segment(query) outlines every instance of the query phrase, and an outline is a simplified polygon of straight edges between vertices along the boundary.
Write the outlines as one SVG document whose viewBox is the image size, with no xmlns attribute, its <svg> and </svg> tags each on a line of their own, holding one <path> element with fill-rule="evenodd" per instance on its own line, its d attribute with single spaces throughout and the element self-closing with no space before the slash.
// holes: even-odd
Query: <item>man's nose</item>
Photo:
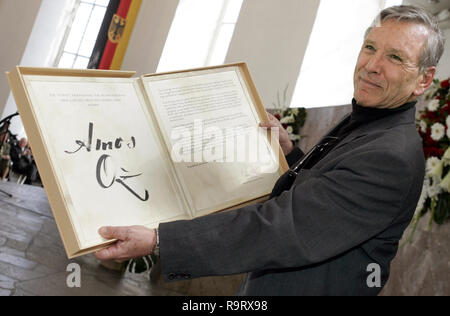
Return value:
<svg viewBox="0 0 450 316">
<path fill-rule="evenodd" d="M 374 73 L 378 74 L 381 72 L 382 64 L 382 55 L 378 53 L 377 53 L 370 56 L 368 61 L 367 62 L 365 67 L 367 72 L 370 73 Z"/>
</svg>

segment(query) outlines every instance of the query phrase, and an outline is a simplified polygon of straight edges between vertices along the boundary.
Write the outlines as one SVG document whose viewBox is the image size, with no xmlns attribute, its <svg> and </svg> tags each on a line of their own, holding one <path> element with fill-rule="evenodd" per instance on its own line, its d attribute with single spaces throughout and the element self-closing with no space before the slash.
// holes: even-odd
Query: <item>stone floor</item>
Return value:
<svg viewBox="0 0 450 316">
<path fill-rule="evenodd" d="M 107 269 L 97 261 L 92 254 L 71 260 L 67 259 L 44 189 L 36 186 L 20 185 L 10 182 L 0 182 L 0 189 L 14 196 L 12 198 L 0 191 L 0 296 L 24 296 L 37 295 L 41 296 L 84 295 L 130 295 L 147 296 L 214 295 L 233 295 L 236 291 L 243 276 L 238 276 L 215 278 L 208 278 L 172 283 L 168 284 L 162 281 L 157 269 L 153 270 L 151 279 L 149 273 L 140 274 L 122 273 Z M 68 288 L 66 281 L 70 273 L 65 270 L 70 263 L 78 263 L 81 268 L 81 288 Z"/>
<path fill-rule="evenodd" d="M 439 225 L 434 223 L 430 229 L 428 225 L 430 217 L 427 215 L 420 221 L 416 231 L 409 243 L 403 243 L 391 264 L 391 277 L 380 295 L 387 296 L 395 295 L 400 296 L 450 296 L 450 223 Z M 411 227 L 406 230 L 403 241 L 405 241 L 409 235 Z"/>
<path fill-rule="evenodd" d="M 204 278 L 173 283 L 166 283 L 162 281 L 158 265 L 151 273 L 137 274 L 115 272 L 106 268 L 96 260 L 92 254 L 71 260 L 67 259 L 44 189 L 38 186 L 18 185 L 11 182 L 0 182 L 0 189 L 14 196 L 12 198 L 0 191 L 0 296 L 21 296 L 38 295 L 43 296 L 58 295 L 112 295 L 164 296 L 205 295 L 234 295 L 238 289 L 242 276 Z M 439 227 L 435 226 L 431 232 L 424 227 L 419 226 L 413 241 L 400 249 L 391 266 L 391 277 L 381 295 L 450 295 L 450 223 Z M 65 270 L 70 263 L 78 263 L 81 268 L 81 287 L 72 289 L 67 286 L 66 280 L 70 273 Z"/>
</svg>

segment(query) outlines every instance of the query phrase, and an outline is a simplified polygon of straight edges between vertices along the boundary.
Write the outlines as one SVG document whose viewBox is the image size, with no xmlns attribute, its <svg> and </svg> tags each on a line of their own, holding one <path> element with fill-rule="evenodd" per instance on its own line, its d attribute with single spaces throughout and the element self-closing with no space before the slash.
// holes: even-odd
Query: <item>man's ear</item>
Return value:
<svg viewBox="0 0 450 316">
<path fill-rule="evenodd" d="M 418 78 L 418 80 L 416 84 L 416 89 L 414 90 L 414 94 L 415 96 L 419 96 L 423 94 L 429 87 L 433 82 L 434 76 L 436 72 L 436 68 L 437 67 L 433 66 L 432 67 L 428 67 Z"/>
</svg>

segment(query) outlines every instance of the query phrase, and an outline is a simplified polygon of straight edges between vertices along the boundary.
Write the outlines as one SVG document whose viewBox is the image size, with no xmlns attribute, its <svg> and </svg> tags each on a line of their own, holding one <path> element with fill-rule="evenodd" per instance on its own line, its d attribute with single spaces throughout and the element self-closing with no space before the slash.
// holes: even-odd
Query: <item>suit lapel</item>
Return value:
<svg viewBox="0 0 450 316">
<path fill-rule="evenodd" d="M 331 135 L 335 134 L 337 130 L 339 130 L 342 126 L 347 124 L 351 117 L 351 113 L 348 113 L 342 118 L 340 122 L 327 132 L 320 140 L 317 144 L 319 144 L 323 143 L 324 140 Z"/>
</svg>

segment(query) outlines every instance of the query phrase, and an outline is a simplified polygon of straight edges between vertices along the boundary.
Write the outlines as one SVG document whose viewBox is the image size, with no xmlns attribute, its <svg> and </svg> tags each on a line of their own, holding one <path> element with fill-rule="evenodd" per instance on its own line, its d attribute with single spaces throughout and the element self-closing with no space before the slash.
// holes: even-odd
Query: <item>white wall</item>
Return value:
<svg viewBox="0 0 450 316">
<path fill-rule="evenodd" d="M 31 32 L 42 1 L 40 0 L 25 1 L 21 0 L 0 0 L 0 38 L 2 42 L 0 52 L 0 115 L 3 111 L 10 93 L 9 85 L 6 77 L 4 73 L 20 63 L 22 57 Z"/>
<path fill-rule="evenodd" d="M 248 63 L 253 78 L 264 103 L 266 107 L 271 107 L 272 102 L 276 101 L 278 92 L 282 93 L 289 83 L 287 99 L 289 105 L 298 76 L 320 2 L 316 0 L 284 0 L 280 1 L 268 0 L 245 0 L 241 12 L 230 47 L 226 62 L 233 62 L 244 61 Z"/>
<path fill-rule="evenodd" d="M 296 82 L 319 3 L 317 0 L 245 0 L 225 62 L 230 63 L 240 61 L 247 62 L 258 89 L 266 106 L 270 106 L 275 99 L 278 91 L 282 91 L 289 82 L 290 86 L 288 98 L 290 100 Z M 135 71 L 139 74 L 152 73 L 156 71 L 172 21 L 178 5 L 179 0 L 144 0 L 123 62 L 122 69 Z"/>
<path fill-rule="evenodd" d="M 124 59 L 121 70 L 137 71 L 138 75 L 147 74 L 156 72 L 161 55 L 179 2 L 178 0 L 144 0 L 141 7 Z"/>
<path fill-rule="evenodd" d="M 64 32 L 67 21 L 67 4 L 72 0 L 53 0 L 31 1 L 3 0 L 0 5 L 5 2 L 11 4 L 12 2 L 16 3 L 9 8 L 15 12 L 22 10 L 26 11 L 29 16 L 27 19 L 16 16 L 9 28 L 14 29 L 16 28 L 21 32 L 17 34 L 10 34 L 10 40 L 17 47 L 13 50 L 17 55 L 7 60 L 0 58 L 3 70 L 8 71 L 17 65 L 36 67 L 49 67 L 53 66 L 52 53 L 59 48 L 61 34 Z M 17 108 L 14 99 L 10 93 L 9 86 L 5 78 L 5 86 L 1 81 L 2 97 L 7 96 L 7 101 L 0 100 L 0 106 L 4 106 L 1 117 L 5 117 L 16 112 Z M 20 137 L 26 137 L 21 120 L 15 117 L 11 122 L 10 131 Z M 11 55 L 12 50 L 8 47 L 8 49 L 1 50 L 3 54 Z M 0 6 L 0 15 L 6 14 Z M 19 39 L 17 44 L 14 39 L 16 35 Z M 28 3 L 28 6 L 22 7 L 23 3 Z M 40 4 L 40 6 L 33 6 L 36 4 Z M 1 19 L 0 23 L 4 23 Z"/>
<path fill-rule="evenodd" d="M 441 59 L 437 69 L 436 78 L 443 80 L 449 77 L 450 77 L 450 28 L 443 30 L 444 35 L 446 39 L 446 41 L 444 53 Z"/>
</svg>

